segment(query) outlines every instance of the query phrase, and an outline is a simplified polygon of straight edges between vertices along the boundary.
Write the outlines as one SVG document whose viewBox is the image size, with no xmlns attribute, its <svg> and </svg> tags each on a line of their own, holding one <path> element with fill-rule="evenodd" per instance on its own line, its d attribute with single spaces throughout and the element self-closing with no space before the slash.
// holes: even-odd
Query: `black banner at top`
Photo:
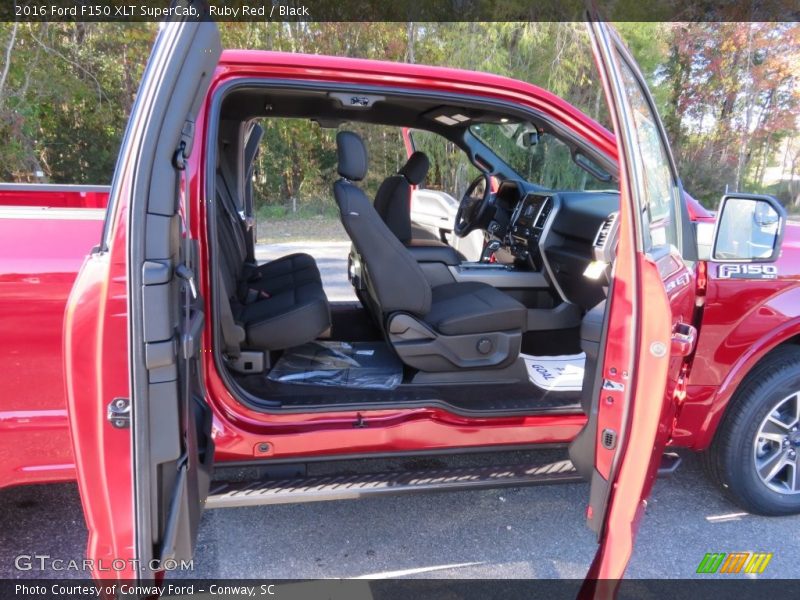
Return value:
<svg viewBox="0 0 800 600">
<path fill-rule="evenodd" d="M 570 21 L 583 20 L 587 5 L 585 0 L 211 0 L 205 1 L 141 0 L 5 0 L 0 7 L 0 21 L 134 22 L 180 20 L 210 20 L 222 22 L 313 21 L 440 22 L 469 21 Z M 613 21 L 797 21 L 800 16 L 800 2 L 796 0 L 597 0 L 596 5 L 601 17 Z"/>
</svg>

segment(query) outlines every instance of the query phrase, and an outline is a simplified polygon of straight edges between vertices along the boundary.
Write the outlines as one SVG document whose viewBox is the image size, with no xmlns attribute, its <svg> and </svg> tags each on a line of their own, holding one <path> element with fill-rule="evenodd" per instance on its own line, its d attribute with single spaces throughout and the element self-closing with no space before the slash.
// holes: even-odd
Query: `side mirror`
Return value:
<svg viewBox="0 0 800 600">
<path fill-rule="evenodd" d="M 539 135 L 537 131 L 533 130 L 524 130 L 517 138 L 517 145 L 522 148 L 529 149 L 539 144 Z"/>
<path fill-rule="evenodd" d="M 714 243 L 714 239 L 716 222 L 700 221 L 695 222 L 695 235 L 697 246 L 697 259 L 705 261 L 711 260 L 712 250 Z"/>
<path fill-rule="evenodd" d="M 778 200 L 772 196 L 747 194 L 742 193 L 724 196 L 718 213 L 711 258 L 716 262 L 771 262 L 777 260 L 780 253 L 782 237 L 787 215 L 785 210 Z"/>
</svg>

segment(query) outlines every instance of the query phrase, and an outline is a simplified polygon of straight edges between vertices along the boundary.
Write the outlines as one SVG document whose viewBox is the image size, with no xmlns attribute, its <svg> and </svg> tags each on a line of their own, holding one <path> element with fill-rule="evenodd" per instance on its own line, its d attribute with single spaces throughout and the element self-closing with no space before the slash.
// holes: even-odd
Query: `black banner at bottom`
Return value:
<svg viewBox="0 0 800 600">
<path fill-rule="evenodd" d="M 681 580 L 632 580 L 591 582 L 588 589 L 581 580 L 437 580 L 425 579 L 379 580 L 169 580 L 148 584 L 130 581 L 99 582 L 74 580 L 0 580 L 0 599 L 25 598 L 70 600 L 155 598 L 241 600 L 253 598 L 287 600 L 421 600 L 430 598 L 439 600 L 536 599 L 573 599 L 580 595 L 593 596 L 592 591 L 599 591 L 599 596 L 612 597 L 615 589 L 620 600 L 668 598 L 672 600 L 724 597 L 728 600 L 762 600 L 766 597 L 796 597 L 800 589 L 800 580 L 769 580 L 715 577 L 707 579 Z"/>
</svg>

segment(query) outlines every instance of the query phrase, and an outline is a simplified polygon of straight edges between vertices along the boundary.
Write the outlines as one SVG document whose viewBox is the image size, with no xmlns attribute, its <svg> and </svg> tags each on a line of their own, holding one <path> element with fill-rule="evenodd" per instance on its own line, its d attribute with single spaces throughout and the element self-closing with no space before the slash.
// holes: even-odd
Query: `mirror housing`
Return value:
<svg viewBox="0 0 800 600">
<path fill-rule="evenodd" d="M 711 260 L 718 262 L 758 263 L 773 262 L 779 257 L 787 213 L 778 200 L 772 196 L 740 193 L 736 193 L 723 196 L 717 216 L 711 253 Z"/>
<path fill-rule="evenodd" d="M 540 140 L 538 131 L 534 130 L 524 129 L 518 136 L 516 142 L 518 146 L 525 149 L 529 149 L 537 145 Z"/>
<path fill-rule="evenodd" d="M 703 221 L 694 222 L 697 250 L 697 256 L 698 260 L 708 261 L 711 260 L 716 224 L 715 222 Z"/>
</svg>

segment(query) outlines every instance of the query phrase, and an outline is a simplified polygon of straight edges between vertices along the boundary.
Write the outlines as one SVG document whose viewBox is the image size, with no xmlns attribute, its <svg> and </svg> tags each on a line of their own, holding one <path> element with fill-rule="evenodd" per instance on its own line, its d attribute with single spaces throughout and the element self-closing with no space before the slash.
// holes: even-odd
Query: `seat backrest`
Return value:
<svg viewBox="0 0 800 600">
<path fill-rule="evenodd" d="M 412 238 L 411 218 L 410 214 L 412 186 L 418 185 L 424 180 L 429 168 L 429 159 L 423 152 L 415 151 L 397 174 L 386 178 L 382 183 L 375 197 L 374 205 L 376 210 L 388 227 L 402 243 L 406 244 L 410 242 Z"/>
<path fill-rule="evenodd" d="M 371 309 L 382 314 L 375 314 L 379 321 L 383 323 L 383 316 L 391 312 L 403 311 L 422 316 L 429 312 L 431 304 L 431 288 L 421 268 L 380 217 L 364 192 L 352 182 L 363 180 L 367 171 L 367 153 L 361 137 L 352 132 L 338 132 L 337 138 L 338 173 L 343 178 L 334 183 L 334 195 L 339 208 L 341 221 L 365 267 L 367 290 L 375 304 Z"/>
</svg>

